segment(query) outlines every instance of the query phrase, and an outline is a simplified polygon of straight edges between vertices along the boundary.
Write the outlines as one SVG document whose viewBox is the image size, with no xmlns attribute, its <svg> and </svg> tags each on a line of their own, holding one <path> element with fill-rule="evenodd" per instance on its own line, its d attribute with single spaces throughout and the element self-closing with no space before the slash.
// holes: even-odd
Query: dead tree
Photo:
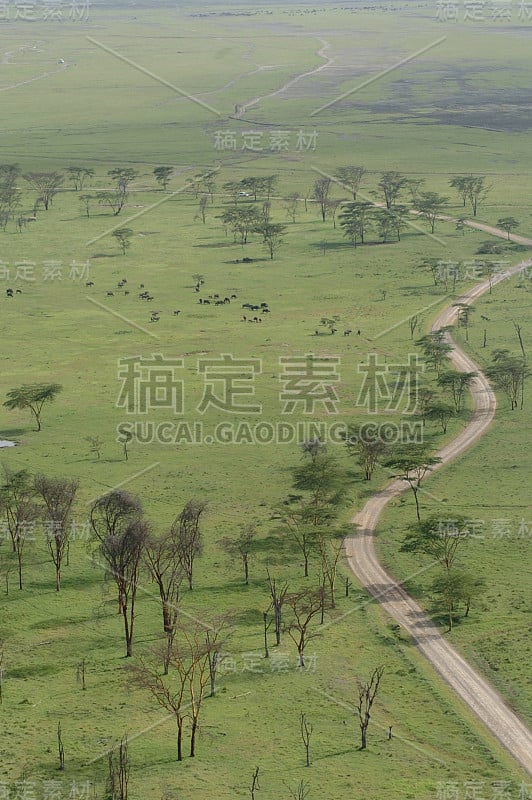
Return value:
<svg viewBox="0 0 532 800">
<path fill-rule="evenodd" d="M 310 790 L 309 786 L 302 779 L 295 788 L 288 787 L 293 800 L 306 800 L 309 794 Z"/>
<path fill-rule="evenodd" d="M 57 730 L 58 748 L 59 765 L 58 769 L 61 771 L 64 771 L 65 765 L 65 758 L 63 742 L 62 737 L 61 723 L 59 721 Z"/>
<path fill-rule="evenodd" d="M 86 690 L 86 663 L 84 658 L 77 664 L 76 678 L 77 682 L 81 684 L 82 690 Z"/>
<path fill-rule="evenodd" d="M 291 618 L 285 627 L 286 631 L 297 647 L 298 655 L 298 667 L 302 669 L 305 665 L 304 659 L 305 649 L 309 641 L 319 635 L 318 632 L 310 629 L 310 625 L 314 616 L 321 612 L 323 603 L 323 594 L 320 586 L 317 590 L 307 590 L 297 593 L 286 595 L 285 601 L 291 612 Z"/>
<path fill-rule="evenodd" d="M 137 685 L 150 691 L 157 703 L 175 717 L 177 728 L 177 761 L 183 761 L 183 736 L 185 723 L 188 717 L 191 726 L 190 741 L 190 756 L 194 758 L 196 750 L 196 737 L 201 709 L 206 687 L 210 679 L 209 662 L 209 652 L 213 646 L 205 641 L 205 626 L 198 623 L 191 625 L 180 622 L 173 642 L 169 660 L 172 676 L 161 675 L 156 665 L 146 663 L 141 659 L 137 665 L 129 667 L 131 679 Z"/>
<path fill-rule="evenodd" d="M 253 774 L 252 778 L 251 791 L 251 800 L 255 800 L 255 791 L 260 790 L 259 779 L 259 774 L 260 768 L 256 767 Z"/>
<path fill-rule="evenodd" d="M 367 731 L 369 726 L 371 715 L 371 710 L 379 689 L 380 684 L 384 671 L 384 666 L 380 666 L 374 669 L 369 682 L 363 683 L 358 681 L 358 699 L 356 709 L 358 716 L 361 734 L 361 750 L 366 749 L 367 743 Z"/>
<path fill-rule="evenodd" d="M 306 758 L 306 767 L 310 767 L 311 762 L 310 759 L 310 743 L 313 731 L 313 725 L 307 722 L 305 713 L 300 713 L 300 727 L 301 737 L 305 748 Z"/>
<path fill-rule="evenodd" d="M 218 617 L 209 625 L 205 634 L 205 641 L 207 649 L 210 689 L 209 696 L 214 698 L 216 689 L 216 676 L 222 659 L 221 652 L 228 637 L 227 627 L 231 620 L 229 613 Z"/>
<path fill-rule="evenodd" d="M 128 800 L 128 788 L 130 773 L 130 762 L 128 748 L 128 740 L 127 735 L 124 735 L 117 746 L 109 751 L 108 756 L 108 772 L 107 789 L 109 800 Z"/>
<path fill-rule="evenodd" d="M 320 535 L 317 540 L 321 563 L 321 569 L 324 579 L 328 587 L 330 608 L 335 608 L 336 603 L 335 588 L 336 579 L 337 575 L 338 563 L 343 550 L 343 543 L 341 540 L 337 542 L 326 542 L 324 536 Z"/>
<path fill-rule="evenodd" d="M 276 645 L 279 646 L 281 642 L 282 622 L 282 611 L 288 590 L 288 583 L 285 582 L 279 589 L 275 578 L 272 578 L 268 570 L 267 569 L 268 580 L 272 601 L 270 607 L 273 611 L 274 615 L 276 641 Z"/>
</svg>

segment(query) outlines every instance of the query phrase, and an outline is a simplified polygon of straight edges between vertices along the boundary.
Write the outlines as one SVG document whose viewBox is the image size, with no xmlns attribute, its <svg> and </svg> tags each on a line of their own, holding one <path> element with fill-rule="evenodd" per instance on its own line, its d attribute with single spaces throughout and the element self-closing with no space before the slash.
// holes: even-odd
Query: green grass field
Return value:
<svg viewBox="0 0 532 800">
<path fill-rule="evenodd" d="M 294 590 L 318 583 L 318 560 L 311 558 L 311 576 L 304 580 L 299 552 L 275 536 L 271 510 L 291 491 L 291 469 L 301 461 L 298 443 L 131 443 L 126 461 L 116 428 L 127 421 L 155 425 L 176 421 L 171 408 L 130 415 L 118 406 L 121 360 L 133 357 L 179 359 L 185 406 L 178 420 L 203 426 L 204 438 L 226 421 L 243 426 L 380 421 L 409 425 L 413 419 L 401 409 L 371 417 L 357 402 L 369 353 L 386 365 L 402 365 L 415 351 L 407 319 L 418 312 L 421 333 L 451 300 L 420 265 L 425 258 L 468 263 L 488 235 L 438 222 L 434 239 L 420 220 L 403 231 L 400 242 L 352 247 L 329 219 L 322 224 L 315 203 L 303 203 L 317 177 L 347 163 L 363 163 L 367 170 L 361 192 L 371 198 L 385 169 L 426 179 L 426 188 L 449 196 L 449 214 L 463 214 L 448 177 L 467 172 L 485 175 L 493 187 L 479 210 L 479 219 L 494 224 L 500 216 L 515 215 L 522 235 L 532 235 L 526 74 L 530 67 L 530 23 L 442 23 L 429 3 L 344 8 L 270 3 L 263 11 L 241 4 L 150 8 L 104 3 L 91 8 L 87 21 L 0 21 L 0 88 L 4 111 L 0 139 L 0 163 L 19 163 L 24 172 L 62 170 L 77 164 L 96 170 L 87 192 L 109 189 L 108 169 L 127 166 L 139 171 L 128 204 L 117 218 L 93 201 L 89 218 L 67 181 L 50 208 L 18 233 L 12 221 L 0 235 L 0 291 L 3 361 L 0 394 L 26 382 L 58 382 L 64 390 L 43 413 L 43 431 L 35 433 L 29 413 L 0 408 L 0 438 L 18 442 L 0 455 L 5 467 L 80 479 L 75 515 L 80 532 L 72 544 L 60 594 L 42 536 L 27 545 L 22 592 L 7 541 L 0 546 L 0 638 L 3 660 L 0 788 L 26 780 L 42 798 L 46 781 L 59 780 L 67 797 L 73 781 L 92 784 L 90 797 L 106 798 L 107 751 L 127 732 L 132 765 L 129 797 L 145 800 L 249 797 L 253 769 L 260 766 L 260 798 L 288 798 L 301 780 L 309 784 L 309 798 L 419 798 L 433 800 L 455 785 L 463 798 L 475 781 L 488 798 L 502 781 L 516 799 L 525 775 L 417 654 L 406 636 L 354 585 L 344 598 L 345 567 L 340 566 L 337 609 L 329 610 L 319 636 L 310 642 L 308 669 L 298 672 L 295 647 L 287 635 L 268 660 L 263 658 L 262 615 L 269 603 L 266 567 Z M 86 526 L 91 501 L 119 485 L 138 495 L 155 530 L 163 533 L 190 497 L 206 499 L 205 552 L 197 564 L 194 591 L 182 593 L 183 610 L 202 619 L 229 609 L 236 619 L 216 697 L 204 701 L 197 758 L 176 762 L 175 724 L 147 693 L 126 684 L 123 632 L 113 587 L 92 561 Z M 471 543 L 467 556 L 489 584 L 484 602 L 452 632 L 452 640 L 525 718 L 529 713 L 526 569 L 531 535 L 517 535 L 522 520 L 531 524 L 527 485 L 530 433 L 527 395 L 523 411 L 509 412 L 502 398 L 495 426 L 470 453 L 432 479 L 422 508 L 445 508 L 486 522 L 486 536 Z M 233 204 L 221 185 L 253 175 L 279 175 L 271 207 L 272 221 L 286 224 L 286 240 L 272 261 L 256 235 L 242 248 L 218 219 Z M 518 351 L 512 318 L 529 334 L 529 277 L 499 286 L 477 303 L 467 346 L 482 365 L 496 346 Z M 336 412 L 282 414 L 281 360 L 310 354 L 337 358 Z M 259 414 L 197 409 L 206 386 L 198 365 L 225 353 L 260 365 L 253 383 Z M 414 574 L 426 563 L 398 549 L 414 511 L 409 495 L 387 509 L 377 540 L 383 561 L 399 578 Z M 386 669 L 370 727 L 368 751 L 360 751 L 353 705 L 357 679 L 365 680 L 379 663 Z M 346 477 L 342 523 L 389 477 L 380 467 L 369 486 L 343 446 L 330 445 Z M 146 575 L 139 594 L 134 652 L 145 656 L 161 637 L 160 606 Z M 241 567 L 224 554 L 217 542 L 255 519 L 261 525 L 248 588 L 242 584 Z M 203 225 L 186 179 L 215 168 L 217 188 Z M 313 111 L 444 36 L 445 41 L 313 116 Z M 306 770 L 299 728 L 301 711 L 313 725 L 312 767 Z M 158 189 L 151 171 L 163 163 L 176 168 L 167 194 Z M 243 321 L 243 302 L 271 306 L 260 324 Z M 429 572 L 406 585 L 430 609 Z M 134 229 L 131 247 L 124 256 L 110 232 L 118 225 Z M 433 446 L 453 436 L 467 421 L 467 408 L 442 437 L 430 424 Z M 301 198 L 295 224 L 287 220 L 282 199 L 297 191 Z M 56 731 L 62 724 L 66 760 L 64 773 L 57 772 Z M 23 183 L 22 211 L 30 215 L 36 193 Z M 326 62 L 319 48 L 332 64 L 274 94 L 284 84 Z M 223 307 L 197 302 L 214 294 L 237 297 Z M 89 453 L 88 435 L 103 439 L 101 460 Z M 77 665 L 87 660 L 87 691 L 76 681 Z M 234 150 L 215 146 L 221 131 L 234 136 Z M 517 263 L 527 253 L 511 246 L 500 257 Z M 505 518 L 511 534 L 494 536 L 493 520 Z M 335 337 L 319 324 L 322 317 L 338 317 Z M 286 149 L 272 150 L 272 134 L 285 131 Z M 258 149 L 242 148 L 249 132 L 260 133 Z M 315 133 L 314 147 L 298 146 L 298 135 Z M 231 118 L 235 106 L 256 100 L 241 118 Z M 456 286 L 456 295 L 475 282 L 467 274 Z M 141 283 L 155 298 L 149 303 L 138 298 Z M 485 314 L 489 346 L 481 348 Z M 7 287 L 22 289 L 12 299 L 4 296 Z M 206 280 L 195 293 L 195 272 Z"/>
</svg>

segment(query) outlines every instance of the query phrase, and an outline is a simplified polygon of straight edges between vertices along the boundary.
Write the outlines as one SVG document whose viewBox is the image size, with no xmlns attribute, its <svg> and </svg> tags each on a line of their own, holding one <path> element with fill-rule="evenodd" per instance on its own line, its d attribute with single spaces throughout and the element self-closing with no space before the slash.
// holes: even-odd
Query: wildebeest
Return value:
<svg viewBox="0 0 532 800">
<path fill-rule="evenodd" d="M 92 281 L 88 281 L 84 284 L 88 287 L 93 286 L 94 284 L 94 282 Z"/>
<path fill-rule="evenodd" d="M 114 292 L 110 291 L 107 291 L 106 294 L 108 297 L 113 296 L 114 296 Z"/>
<path fill-rule="evenodd" d="M 176 316 L 180 314 L 180 310 L 174 310 L 172 314 Z"/>
<path fill-rule="evenodd" d="M 7 288 L 6 291 L 6 296 L 9 297 L 13 297 L 13 289 L 9 288 Z"/>
</svg>

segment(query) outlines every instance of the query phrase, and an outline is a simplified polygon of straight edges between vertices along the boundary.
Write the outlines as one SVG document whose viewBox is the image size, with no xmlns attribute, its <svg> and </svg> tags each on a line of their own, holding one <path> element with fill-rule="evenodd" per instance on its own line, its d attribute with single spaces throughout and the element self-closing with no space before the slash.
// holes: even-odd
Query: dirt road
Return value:
<svg viewBox="0 0 532 800">
<path fill-rule="evenodd" d="M 374 533 L 380 515 L 389 500 L 410 489 L 405 481 L 397 480 L 369 500 L 352 521 L 360 531 L 345 540 L 345 552 L 350 567 L 360 582 L 383 606 L 386 611 L 409 632 L 419 651 L 423 654 L 458 695 L 475 713 L 490 731 L 528 772 L 532 774 L 532 733 L 481 675 L 477 673 L 449 643 L 421 608 L 385 570 L 378 561 L 374 546 Z M 465 371 L 475 371 L 479 374 L 471 387 L 474 405 L 471 421 L 457 437 L 438 452 L 442 462 L 437 468 L 444 465 L 465 451 L 482 436 L 494 418 L 497 403 L 495 395 L 488 381 L 469 356 L 455 346 L 451 356 L 453 368 Z M 484 281 L 454 301 L 469 304 L 489 290 L 489 281 Z M 456 322 L 457 309 L 452 306 L 442 312 L 433 325 L 432 331 Z M 492 278 L 492 286 L 532 264 L 530 259 Z M 471 226 L 496 235 L 505 236 L 504 232 L 481 223 L 470 222 Z M 532 240 L 511 236 L 522 243 L 532 245 Z"/>
</svg>

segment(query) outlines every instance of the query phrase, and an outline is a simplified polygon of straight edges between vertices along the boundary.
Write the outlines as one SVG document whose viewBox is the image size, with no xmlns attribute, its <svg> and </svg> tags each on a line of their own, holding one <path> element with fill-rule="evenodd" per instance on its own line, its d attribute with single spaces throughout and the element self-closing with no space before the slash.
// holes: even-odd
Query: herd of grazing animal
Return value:
<svg viewBox="0 0 532 800">
<path fill-rule="evenodd" d="M 230 306 L 233 301 L 238 299 L 237 293 L 226 295 L 218 293 L 214 293 L 198 299 L 198 305 L 205 306 Z M 130 290 L 125 287 L 128 283 L 126 278 L 122 278 L 113 289 L 107 290 L 105 293 L 106 297 L 115 297 L 120 291 L 125 296 L 130 295 Z M 260 312 L 260 314 L 270 314 L 269 304 L 264 301 L 259 304 L 247 303 L 242 304 L 242 308 Z M 139 291 L 137 296 L 140 301 L 152 302 L 155 298 L 154 295 L 145 288 L 145 284 L 141 283 L 138 287 Z M 150 310 L 149 322 L 153 323 L 160 322 L 162 311 L 158 310 Z M 252 317 L 243 316 L 241 321 L 258 323 L 262 323 L 262 317 L 256 315 Z M 194 292 L 199 292 L 204 281 L 200 280 L 194 287 Z M 172 316 L 178 317 L 182 311 L 179 308 L 172 311 Z M 86 281 L 85 285 L 92 288 L 95 285 L 93 281 Z"/>
</svg>

